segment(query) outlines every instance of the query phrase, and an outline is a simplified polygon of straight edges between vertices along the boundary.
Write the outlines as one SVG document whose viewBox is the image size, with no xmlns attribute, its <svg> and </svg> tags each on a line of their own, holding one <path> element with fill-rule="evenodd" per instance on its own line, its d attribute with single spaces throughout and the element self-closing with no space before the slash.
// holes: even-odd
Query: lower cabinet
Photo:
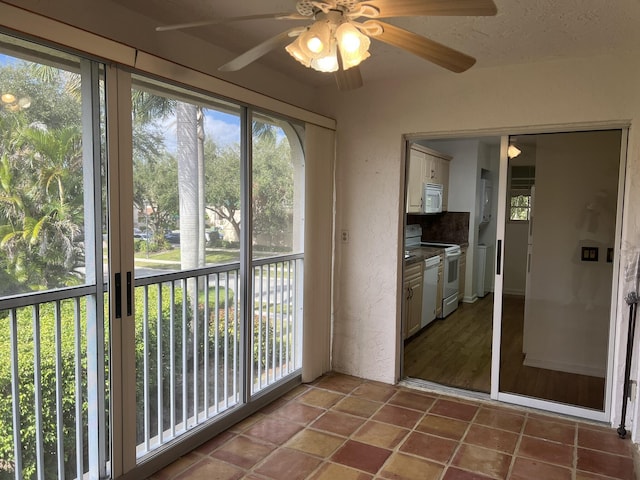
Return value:
<svg viewBox="0 0 640 480">
<path fill-rule="evenodd" d="M 403 287 L 404 293 L 403 330 L 405 339 L 417 332 L 420 328 L 422 311 L 422 299 L 424 266 L 423 262 L 418 262 L 405 267 Z"/>
</svg>

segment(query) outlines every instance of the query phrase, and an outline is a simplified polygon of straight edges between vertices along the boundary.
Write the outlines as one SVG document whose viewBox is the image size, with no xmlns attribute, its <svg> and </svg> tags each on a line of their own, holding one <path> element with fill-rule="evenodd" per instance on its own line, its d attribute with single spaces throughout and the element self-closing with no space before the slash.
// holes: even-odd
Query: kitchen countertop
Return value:
<svg viewBox="0 0 640 480">
<path fill-rule="evenodd" d="M 405 258 L 405 266 L 408 266 L 418 262 L 424 261 L 427 258 L 443 254 L 445 248 L 439 247 L 433 247 L 421 246 L 409 249 L 410 255 L 408 258 Z"/>
</svg>

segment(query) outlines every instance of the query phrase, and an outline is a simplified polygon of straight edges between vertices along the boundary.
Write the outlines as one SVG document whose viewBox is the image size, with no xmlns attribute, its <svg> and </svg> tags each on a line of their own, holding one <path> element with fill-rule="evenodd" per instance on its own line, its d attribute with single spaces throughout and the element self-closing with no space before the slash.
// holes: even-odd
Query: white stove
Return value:
<svg viewBox="0 0 640 480">
<path fill-rule="evenodd" d="M 458 305 L 459 281 L 459 259 L 461 255 L 461 247 L 456 244 L 431 242 L 422 242 L 422 229 L 420 225 L 407 225 L 405 228 L 405 249 L 408 250 L 419 247 L 427 247 L 442 248 L 444 251 L 444 267 L 442 313 L 440 318 L 444 318 L 457 309 Z"/>
</svg>

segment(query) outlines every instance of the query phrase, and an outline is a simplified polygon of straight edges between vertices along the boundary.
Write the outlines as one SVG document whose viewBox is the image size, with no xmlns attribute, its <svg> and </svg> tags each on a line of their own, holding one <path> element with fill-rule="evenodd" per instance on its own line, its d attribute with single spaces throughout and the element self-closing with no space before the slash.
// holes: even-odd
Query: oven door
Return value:
<svg viewBox="0 0 640 480">
<path fill-rule="evenodd" d="M 447 298 L 453 295 L 457 296 L 459 288 L 459 259 L 461 255 L 459 252 L 454 253 L 445 253 L 444 278 L 443 298 Z"/>
</svg>

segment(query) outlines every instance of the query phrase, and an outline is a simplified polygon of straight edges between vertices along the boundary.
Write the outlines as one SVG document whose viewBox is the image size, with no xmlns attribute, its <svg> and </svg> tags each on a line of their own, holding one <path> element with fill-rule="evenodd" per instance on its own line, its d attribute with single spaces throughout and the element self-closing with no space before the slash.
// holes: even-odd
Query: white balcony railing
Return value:
<svg viewBox="0 0 640 480">
<path fill-rule="evenodd" d="M 96 308 L 96 287 L 85 286 L 6 298 L 0 304 L 0 409 L 0 479 L 42 479 L 51 478 L 66 479 L 81 478 L 95 465 L 107 462 L 106 435 L 103 425 L 109 415 L 103 404 L 106 393 L 104 352 L 103 317 Z M 99 398 L 100 406 L 93 400 Z"/>
<path fill-rule="evenodd" d="M 301 254 L 254 260 L 252 281 L 253 301 L 241 303 L 239 264 L 224 265 L 191 272 L 178 272 L 136 279 L 135 291 L 137 454 L 139 458 L 201 424 L 215 420 L 216 416 L 242 403 L 243 399 L 295 374 L 301 367 L 301 330 L 303 259 Z M 0 479 L 71 479 L 83 477 L 90 471 L 102 471 L 108 463 L 109 384 L 108 335 L 103 313 L 94 306 L 103 304 L 104 290 L 85 286 L 0 299 Z M 251 323 L 245 328 L 241 328 L 242 305 L 252 305 Z M 244 358 L 249 364 L 250 392 L 242 392 L 246 381 L 241 377 Z M 243 358 L 245 330 L 251 337 L 249 351 Z"/>
<path fill-rule="evenodd" d="M 251 325 L 245 330 L 239 323 L 244 317 L 240 300 L 240 283 L 239 264 L 235 263 L 189 272 L 178 272 L 136 280 L 136 305 L 142 305 L 141 311 L 136 311 L 137 435 L 137 455 L 141 457 L 199 425 L 212 420 L 218 415 L 242 403 L 243 378 L 241 368 L 245 357 L 251 366 L 246 370 L 251 379 L 251 395 L 298 371 L 301 364 L 300 340 L 301 336 L 302 278 L 302 254 L 254 260 L 252 284 L 253 301 L 245 303 L 253 308 Z M 243 357 L 245 331 L 251 335 L 250 354 Z"/>
</svg>

